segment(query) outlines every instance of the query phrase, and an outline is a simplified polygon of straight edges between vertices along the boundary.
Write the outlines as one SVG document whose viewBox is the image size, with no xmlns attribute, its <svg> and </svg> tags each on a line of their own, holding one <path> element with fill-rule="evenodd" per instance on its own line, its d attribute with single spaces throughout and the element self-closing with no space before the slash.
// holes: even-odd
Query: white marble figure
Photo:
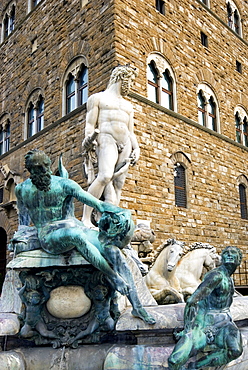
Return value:
<svg viewBox="0 0 248 370">
<path fill-rule="evenodd" d="M 85 155 L 88 159 L 88 184 L 93 180 L 87 191 L 98 199 L 103 196 L 104 200 L 115 205 L 119 204 L 121 193 L 128 171 L 129 165 L 134 165 L 138 161 L 140 154 L 139 146 L 133 130 L 133 105 L 124 98 L 128 93 L 132 82 L 136 75 L 136 71 L 128 65 L 116 67 L 112 72 L 108 86 L 105 91 L 91 95 L 87 102 L 87 110 L 85 132 L 85 138 L 82 144 Z M 92 227 L 91 218 L 92 208 L 85 205 L 82 220 L 87 227 Z M 98 166 L 98 173 L 96 178 L 92 177 L 92 165 L 89 164 L 93 154 L 89 154 L 95 150 L 97 156 Z"/>
<path fill-rule="evenodd" d="M 183 302 L 183 294 L 182 296 L 178 278 L 175 275 L 175 271 L 179 261 L 182 255 L 184 246 L 184 242 L 177 241 L 174 239 L 169 239 L 159 247 L 157 251 L 157 255 L 155 257 L 155 261 L 147 275 L 145 277 L 145 281 L 151 293 L 158 304 L 167 304 L 172 303 Z"/>
<path fill-rule="evenodd" d="M 175 274 L 179 281 L 180 285 L 185 301 L 186 301 L 189 296 L 191 296 L 202 281 L 203 273 L 204 268 L 208 271 L 216 267 L 220 262 L 220 256 L 216 253 L 216 248 L 209 244 L 205 243 L 197 242 L 188 247 L 184 247 L 183 255 L 181 259 L 180 264 L 176 267 Z"/>
<path fill-rule="evenodd" d="M 183 242 L 180 242 L 170 238 L 165 245 L 158 248 L 154 263 L 145 279 L 148 288 L 158 304 L 164 304 L 181 302 L 189 298 L 200 284 L 202 280 L 204 273 L 216 267 L 220 262 L 220 257 L 216 252 L 216 248 L 207 243 L 196 242 L 189 246 L 185 246 Z"/>
</svg>

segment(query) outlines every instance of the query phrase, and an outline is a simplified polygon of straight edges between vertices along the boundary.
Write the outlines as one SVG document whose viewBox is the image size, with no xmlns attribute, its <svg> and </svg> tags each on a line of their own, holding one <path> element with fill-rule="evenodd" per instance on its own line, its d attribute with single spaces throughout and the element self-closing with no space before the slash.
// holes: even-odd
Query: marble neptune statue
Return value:
<svg viewBox="0 0 248 370">
<path fill-rule="evenodd" d="M 22 239 L 24 234 L 28 232 L 31 220 L 37 230 L 38 239 L 43 250 L 48 253 L 58 255 L 69 251 L 75 248 L 90 263 L 97 269 L 103 273 L 109 284 L 113 289 L 128 297 L 133 307 L 133 314 L 148 323 L 153 324 L 155 321 L 141 305 L 130 270 L 120 249 L 126 246 L 131 239 L 133 232 L 133 225 L 129 211 L 99 200 L 82 189 L 77 183 L 70 179 L 51 175 L 51 162 L 48 156 L 43 152 L 35 149 L 28 152 L 25 157 L 25 165 L 31 177 L 16 186 L 17 203 L 19 212 L 19 227 L 14 236 L 14 242 Z M 83 223 L 74 217 L 73 198 L 75 198 L 102 213 L 102 217 L 98 231 L 87 228 Z"/>
<path fill-rule="evenodd" d="M 222 264 L 206 274 L 203 281 L 192 295 L 187 301 L 184 313 L 184 330 L 176 336 L 180 338 L 168 360 L 169 370 L 178 370 L 185 369 L 184 364 L 193 356 L 197 355 L 197 361 L 189 363 L 187 369 L 201 369 L 211 367 L 218 367 L 226 364 L 239 357 L 243 352 L 241 334 L 230 315 L 230 307 L 232 303 L 234 291 L 233 281 L 231 277 L 237 267 L 240 265 L 242 257 L 241 251 L 237 247 L 229 246 L 224 249 L 222 253 Z M 205 354 L 198 354 L 204 350 Z"/>
<path fill-rule="evenodd" d="M 85 132 L 85 138 L 83 142 L 83 148 L 88 160 L 87 173 L 88 171 L 88 183 L 91 183 L 89 187 L 88 192 L 99 199 L 103 197 L 105 201 L 115 205 L 119 205 L 121 193 L 128 171 L 129 165 L 134 165 L 138 160 L 140 155 L 140 151 L 133 127 L 133 105 L 124 98 L 128 93 L 132 82 L 136 75 L 136 71 L 128 65 L 116 67 L 112 72 L 108 86 L 105 91 L 91 95 L 87 102 L 87 110 Z M 98 169 L 97 177 L 92 176 L 92 168 L 90 171 L 90 153 L 92 149 L 96 150 Z M 92 227 L 91 218 L 92 209 L 87 203 L 84 207 L 83 217 L 83 221 L 86 226 Z"/>
</svg>

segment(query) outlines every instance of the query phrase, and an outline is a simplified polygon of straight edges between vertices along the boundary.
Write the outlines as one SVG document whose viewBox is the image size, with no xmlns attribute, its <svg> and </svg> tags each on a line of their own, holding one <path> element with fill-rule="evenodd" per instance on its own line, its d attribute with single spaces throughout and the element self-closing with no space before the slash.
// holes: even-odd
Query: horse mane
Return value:
<svg viewBox="0 0 248 370">
<path fill-rule="evenodd" d="M 168 239 L 160 244 L 160 245 L 156 250 L 152 258 L 152 262 L 149 268 L 150 269 L 152 268 L 161 252 L 167 247 L 172 244 L 173 244 L 177 243 L 176 239 L 172 238 L 171 238 L 169 239 Z M 180 243 L 184 244 L 184 242 L 177 242 Z"/>
<path fill-rule="evenodd" d="M 203 249 L 209 249 L 209 250 L 213 249 L 217 250 L 216 249 L 213 245 L 211 245 L 208 243 L 196 242 L 188 246 L 185 246 L 182 253 L 183 253 L 183 256 L 187 254 L 189 252 L 194 251 L 192 250 Z"/>
<path fill-rule="evenodd" d="M 154 253 L 154 255 L 152 257 L 152 262 L 149 268 L 150 269 L 152 268 L 157 258 L 164 249 L 165 248 L 170 244 L 170 240 L 172 239 L 169 239 L 161 243 L 159 247 L 158 247 Z"/>
</svg>

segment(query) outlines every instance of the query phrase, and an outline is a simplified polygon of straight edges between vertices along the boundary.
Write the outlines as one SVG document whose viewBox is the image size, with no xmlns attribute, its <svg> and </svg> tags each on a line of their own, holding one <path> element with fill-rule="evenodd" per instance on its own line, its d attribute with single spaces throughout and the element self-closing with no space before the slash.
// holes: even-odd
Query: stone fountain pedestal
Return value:
<svg viewBox="0 0 248 370">
<path fill-rule="evenodd" d="M 168 369 L 167 360 L 174 346 L 173 333 L 174 328 L 183 329 L 184 303 L 162 306 L 158 306 L 151 296 L 145 285 L 137 266 L 127 254 L 126 257 L 130 268 L 133 274 L 141 301 L 147 311 L 153 315 L 156 320 L 156 324 L 150 326 L 131 314 L 131 307 L 123 297 L 119 302 L 121 314 L 116 324 L 115 330 L 100 337 L 98 344 L 81 342 L 78 348 L 71 348 L 63 345 L 59 348 L 52 348 L 51 344 L 47 346 L 35 345 L 34 341 L 20 338 L 19 334 L 21 326 L 19 316 L 22 311 L 22 303 L 17 292 L 22 286 L 19 276 L 20 269 L 28 269 L 34 266 L 37 252 L 27 252 L 30 254 L 19 255 L 19 259 L 14 259 L 8 266 L 8 272 L 4 284 L 0 305 L 0 337 L 2 349 L 0 353 L 0 370 L 7 370 L 143 370 L 163 370 Z M 236 297 L 231 308 L 231 312 L 233 319 L 239 327 L 242 334 L 244 351 L 242 355 L 237 360 L 230 363 L 222 369 L 243 370 L 248 370 L 248 297 Z M 44 268 L 55 264 L 59 269 L 68 266 L 68 261 L 61 257 L 56 263 L 50 259 L 48 263 L 43 256 L 42 263 Z M 70 266 L 79 263 L 77 256 L 73 253 L 70 258 Z M 89 266 L 88 262 L 81 260 L 79 266 Z"/>
<path fill-rule="evenodd" d="M 129 370 L 163 370 L 168 369 L 167 360 L 174 346 L 173 333 L 174 328 L 182 328 L 184 304 L 174 304 L 176 305 L 156 306 L 149 306 L 145 308 L 153 314 L 157 321 L 155 325 L 147 325 L 141 320 L 131 315 L 131 307 L 126 307 L 119 319 L 116 326 L 116 330 L 103 340 L 106 342 L 98 344 L 84 344 L 76 349 L 61 347 L 63 348 L 54 349 L 50 347 L 32 347 L 32 343 L 28 344 L 30 346 L 20 346 L 16 348 L 12 348 L 17 340 L 16 336 L 10 335 L 5 343 L 7 350 L 0 353 L 0 370 L 45 370 Z M 248 321 L 247 317 L 248 297 L 236 297 L 231 308 L 231 313 L 234 320 L 242 333 L 244 350 L 242 356 L 220 369 L 241 370 L 248 370 Z"/>
</svg>

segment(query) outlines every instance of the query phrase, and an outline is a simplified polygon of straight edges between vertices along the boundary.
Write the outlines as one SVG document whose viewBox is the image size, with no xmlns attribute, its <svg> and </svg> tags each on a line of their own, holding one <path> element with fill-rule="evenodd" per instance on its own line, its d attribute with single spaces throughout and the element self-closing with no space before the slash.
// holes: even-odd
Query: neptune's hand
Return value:
<svg viewBox="0 0 248 370">
<path fill-rule="evenodd" d="M 116 213 L 124 212 L 125 210 L 112 204 L 105 202 L 103 202 L 102 205 L 103 212 Z"/>
</svg>

